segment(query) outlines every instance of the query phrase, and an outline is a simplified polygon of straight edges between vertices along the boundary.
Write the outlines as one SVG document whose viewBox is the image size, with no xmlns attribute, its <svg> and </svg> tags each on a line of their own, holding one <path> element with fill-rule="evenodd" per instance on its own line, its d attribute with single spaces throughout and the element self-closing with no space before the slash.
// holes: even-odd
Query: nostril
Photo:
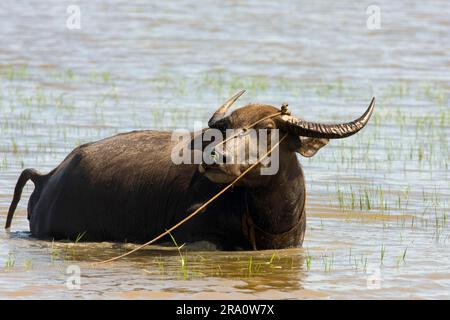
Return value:
<svg viewBox="0 0 450 320">
<path fill-rule="evenodd" d="M 229 156 L 226 152 L 215 149 L 210 152 L 210 158 L 214 164 L 220 164 L 227 163 L 227 159 Z"/>
<path fill-rule="evenodd" d="M 212 150 L 210 154 L 210 157 L 213 163 L 217 163 L 217 154 L 215 150 Z"/>
</svg>

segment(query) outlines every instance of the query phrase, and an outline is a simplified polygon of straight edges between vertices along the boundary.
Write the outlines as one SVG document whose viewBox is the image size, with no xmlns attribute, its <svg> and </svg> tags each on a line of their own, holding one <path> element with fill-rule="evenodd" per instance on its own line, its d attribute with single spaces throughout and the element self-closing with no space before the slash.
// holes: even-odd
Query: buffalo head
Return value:
<svg viewBox="0 0 450 320">
<path fill-rule="evenodd" d="M 223 134 L 222 142 L 216 144 L 210 151 L 213 161 L 201 164 L 199 170 L 210 180 L 217 183 L 229 183 L 243 172 L 257 159 L 263 155 L 262 150 L 267 151 L 282 137 L 286 135 L 285 139 L 280 144 L 277 149 L 277 158 L 263 161 L 246 175 L 241 181 L 240 185 L 260 186 L 270 179 L 270 174 L 262 174 L 262 170 L 277 161 L 279 166 L 283 166 L 287 159 L 292 159 L 296 152 L 305 157 L 311 157 L 331 139 L 338 139 L 348 137 L 360 131 L 367 123 L 374 109 L 374 98 L 362 116 L 351 122 L 339 124 L 325 124 L 306 121 L 292 115 L 287 110 L 286 104 L 280 109 L 273 106 L 261 104 L 250 104 L 240 108 L 227 115 L 226 114 L 230 107 L 245 91 L 241 91 L 226 101 L 212 116 L 208 123 L 209 128 L 215 129 Z"/>
</svg>

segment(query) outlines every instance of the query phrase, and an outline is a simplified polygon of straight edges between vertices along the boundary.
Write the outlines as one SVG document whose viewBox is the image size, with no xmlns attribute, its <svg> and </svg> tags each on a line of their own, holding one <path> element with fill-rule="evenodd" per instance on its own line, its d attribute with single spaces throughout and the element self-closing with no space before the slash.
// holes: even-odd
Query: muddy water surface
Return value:
<svg viewBox="0 0 450 320">
<path fill-rule="evenodd" d="M 78 0 L 81 10 L 81 30 L 67 30 L 66 23 L 68 1 L 41 1 L 30 4 L 9 0 L 2 0 L 0 6 L 0 222 L 3 226 L 18 175 L 23 168 L 33 167 L 43 172 L 51 171 L 76 145 L 134 129 L 193 128 L 196 121 L 205 124 L 214 109 L 229 95 L 243 88 L 249 90 L 240 103 L 261 102 L 278 105 L 287 100 L 293 113 L 308 120 L 325 121 L 347 121 L 359 115 L 375 95 L 378 107 L 369 125 L 356 136 L 331 143 L 311 159 L 301 158 L 307 179 L 308 197 L 307 205 L 308 227 L 303 248 L 260 252 L 221 252 L 184 248 L 181 253 L 185 262 L 183 267 L 178 251 L 172 247 L 149 248 L 118 262 L 93 268 L 91 262 L 124 253 L 133 244 L 48 242 L 30 239 L 25 211 L 32 184 L 26 186 L 11 232 L 0 231 L 0 298 L 48 299 L 53 298 L 342 298 L 450 298 L 449 166 L 450 106 L 450 26 L 448 1 L 378 1 L 381 11 L 381 30 L 368 30 L 366 8 L 373 3 L 365 1 L 327 2 L 292 1 L 265 4 L 258 1 L 180 1 L 176 3 L 116 0 L 105 3 Z M 81 267 L 81 290 L 71 290 L 66 286 L 67 268 L 70 264 Z"/>
</svg>

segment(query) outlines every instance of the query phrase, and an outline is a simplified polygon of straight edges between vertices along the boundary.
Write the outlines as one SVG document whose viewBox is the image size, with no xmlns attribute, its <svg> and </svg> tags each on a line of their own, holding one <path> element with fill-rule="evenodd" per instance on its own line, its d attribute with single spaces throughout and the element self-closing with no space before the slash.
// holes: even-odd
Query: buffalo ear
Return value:
<svg viewBox="0 0 450 320">
<path fill-rule="evenodd" d="M 307 157 L 311 157 L 315 155 L 319 149 L 326 145 L 329 141 L 329 139 L 319 138 L 300 137 L 300 147 L 298 151 L 302 156 Z"/>
</svg>

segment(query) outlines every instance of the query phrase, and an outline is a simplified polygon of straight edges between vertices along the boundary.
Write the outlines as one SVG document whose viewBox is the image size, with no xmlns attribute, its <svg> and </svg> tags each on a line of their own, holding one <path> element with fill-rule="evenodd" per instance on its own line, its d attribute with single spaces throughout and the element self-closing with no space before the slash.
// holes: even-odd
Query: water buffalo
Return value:
<svg viewBox="0 0 450 320">
<path fill-rule="evenodd" d="M 28 204 L 28 216 L 32 236 L 45 239 L 74 239 L 82 233 L 85 241 L 115 241 L 146 242 L 181 220 L 219 191 L 229 182 L 249 167 L 249 163 L 197 164 L 174 164 L 171 160 L 171 152 L 177 142 L 172 140 L 171 132 L 146 130 L 125 133 L 77 147 L 53 171 L 43 175 L 32 169 L 25 169 L 18 179 L 5 227 L 9 228 L 24 186 L 29 179 L 36 185 Z M 305 210 L 305 186 L 304 175 L 296 154 L 311 157 L 330 140 L 352 136 L 366 125 L 374 109 L 374 99 L 362 116 L 354 121 L 342 124 L 321 124 L 304 121 L 270 105 L 252 104 L 239 108 L 226 117 L 227 111 L 243 92 L 240 92 L 226 101 L 214 114 L 208 123 L 209 127 L 219 129 L 242 128 L 263 118 L 254 128 L 277 129 L 288 137 L 279 145 L 279 169 L 275 175 L 260 175 L 263 164 L 258 165 L 239 181 L 233 189 L 229 190 L 199 214 L 175 231 L 173 235 L 180 244 L 206 240 L 222 250 L 248 249 L 274 249 L 300 246 L 304 239 L 306 219 Z M 241 144 L 243 140 L 238 136 L 233 139 L 235 145 Z"/>
</svg>

